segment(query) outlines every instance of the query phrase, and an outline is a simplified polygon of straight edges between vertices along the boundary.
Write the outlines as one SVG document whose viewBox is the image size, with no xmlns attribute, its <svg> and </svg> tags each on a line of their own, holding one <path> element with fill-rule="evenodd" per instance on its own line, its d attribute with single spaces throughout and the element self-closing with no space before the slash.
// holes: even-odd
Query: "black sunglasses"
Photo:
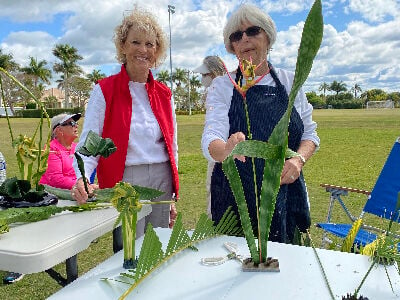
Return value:
<svg viewBox="0 0 400 300">
<path fill-rule="evenodd" d="M 61 124 L 59 125 L 62 126 L 71 126 L 73 127 L 78 126 L 78 122 L 72 120 L 72 121 Z"/>
<path fill-rule="evenodd" d="M 247 36 L 252 37 L 257 35 L 261 32 L 262 28 L 258 26 L 252 26 L 243 31 L 237 30 L 239 31 L 234 32 L 229 36 L 229 40 L 232 42 L 237 42 L 241 40 L 243 36 L 243 33 L 246 33 Z"/>
</svg>

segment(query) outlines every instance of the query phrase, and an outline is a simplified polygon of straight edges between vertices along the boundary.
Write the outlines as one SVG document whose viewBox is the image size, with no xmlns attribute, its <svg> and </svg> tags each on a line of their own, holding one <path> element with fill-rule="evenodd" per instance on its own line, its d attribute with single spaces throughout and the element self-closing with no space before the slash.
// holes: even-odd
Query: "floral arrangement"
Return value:
<svg viewBox="0 0 400 300">
<path fill-rule="evenodd" d="M 8 113 L 6 109 L 6 117 L 12 145 L 16 151 L 16 156 L 18 164 L 19 174 L 20 179 L 6 179 L 0 190 L 1 194 L 11 199 L 23 199 L 29 202 L 37 202 L 47 194 L 43 191 L 43 187 L 39 185 L 39 180 L 44 173 L 47 167 L 47 161 L 50 149 L 49 145 L 51 137 L 51 130 L 47 135 L 43 146 L 44 137 L 43 132 L 45 126 L 50 130 L 50 119 L 45 108 L 36 96 L 19 81 L 4 69 L 0 67 L 0 72 L 9 78 L 14 82 L 33 99 L 42 112 L 41 117 L 37 125 L 32 137 L 20 134 L 17 137 L 13 132 Z M 0 75 L 0 89 L 4 107 L 6 107 L 6 103 L 2 81 Z M 46 125 L 44 123 L 44 117 L 46 120 Z M 42 150 L 44 145 L 44 150 Z"/>
</svg>

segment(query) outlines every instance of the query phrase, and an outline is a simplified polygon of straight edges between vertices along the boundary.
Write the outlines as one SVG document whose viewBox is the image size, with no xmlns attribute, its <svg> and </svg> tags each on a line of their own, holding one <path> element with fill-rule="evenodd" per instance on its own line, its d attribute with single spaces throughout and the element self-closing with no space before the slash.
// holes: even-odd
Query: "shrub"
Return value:
<svg viewBox="0 0 400 300">
<path fill-rule="evenodd" d="M 68 113 L 72 114 L 79 113 L 84 113 L 84 109 L 82 108 L 77 107 L 75 108 L 61 108 L 47 109 L 47 112 L 50 118 L 61 113 Z M 16 117 L 27 118 L 40 118 L 41 116 L 41 110 L 37 109 L 27 109 L 25 110 L 21 110 L 16 112 Z"/>
<path fill-rule="evenodd" d="M 27 103 L 25 108 L 28 109 L 36 109 L 37 107 L 36 103 L 32 102 L 28 102 L 30 103 Z"/>
</svg>

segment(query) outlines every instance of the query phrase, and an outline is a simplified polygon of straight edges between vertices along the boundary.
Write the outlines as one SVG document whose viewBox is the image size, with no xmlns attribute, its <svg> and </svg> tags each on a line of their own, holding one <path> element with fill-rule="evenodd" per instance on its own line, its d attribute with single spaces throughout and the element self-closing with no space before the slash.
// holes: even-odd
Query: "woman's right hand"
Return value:
<svg viewBox="0 0 400 300">
<path fill-rule="evenodd" d="M 235 132 L 237 133 L 233 133 L 228 139 L 225 145 L 225 149 L 226 157 L 229 155 L 237 144 L 243 141 L 245 141 L 246 138 L 243 132 Z M 243 162 L 245 162 L 245 156 L 234 155 L 233 158 Z"/>
<path fill-rule="evenodd" d="M 79 178 L 73 187 L 72 186 L 71 193 L 72 197 L 79 203 L 77 204 L 83 204 L 87 202 L 88 196 L 84 186 L 83 178 Z M 89 193 L 93 193 L 94 189 L 96 189 L 97 185 L 90 185 L 88 182 L 88 189 Z"/>
</svg>

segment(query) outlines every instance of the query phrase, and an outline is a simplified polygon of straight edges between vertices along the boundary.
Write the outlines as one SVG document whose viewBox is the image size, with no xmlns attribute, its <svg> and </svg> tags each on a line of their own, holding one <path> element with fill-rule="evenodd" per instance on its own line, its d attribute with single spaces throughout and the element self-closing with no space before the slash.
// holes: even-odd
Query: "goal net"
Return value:
<svg viewBox="0 0 400 300">
<path fill-rule="evenodd" d="M 368 109 L 379 108 L 386 108 L 393 109 L 394 107 L 394 102 L 391 100 L 387 100 L 385 101 L 368 101 L 366 105 L 367 110 Z"/>
</svg>

